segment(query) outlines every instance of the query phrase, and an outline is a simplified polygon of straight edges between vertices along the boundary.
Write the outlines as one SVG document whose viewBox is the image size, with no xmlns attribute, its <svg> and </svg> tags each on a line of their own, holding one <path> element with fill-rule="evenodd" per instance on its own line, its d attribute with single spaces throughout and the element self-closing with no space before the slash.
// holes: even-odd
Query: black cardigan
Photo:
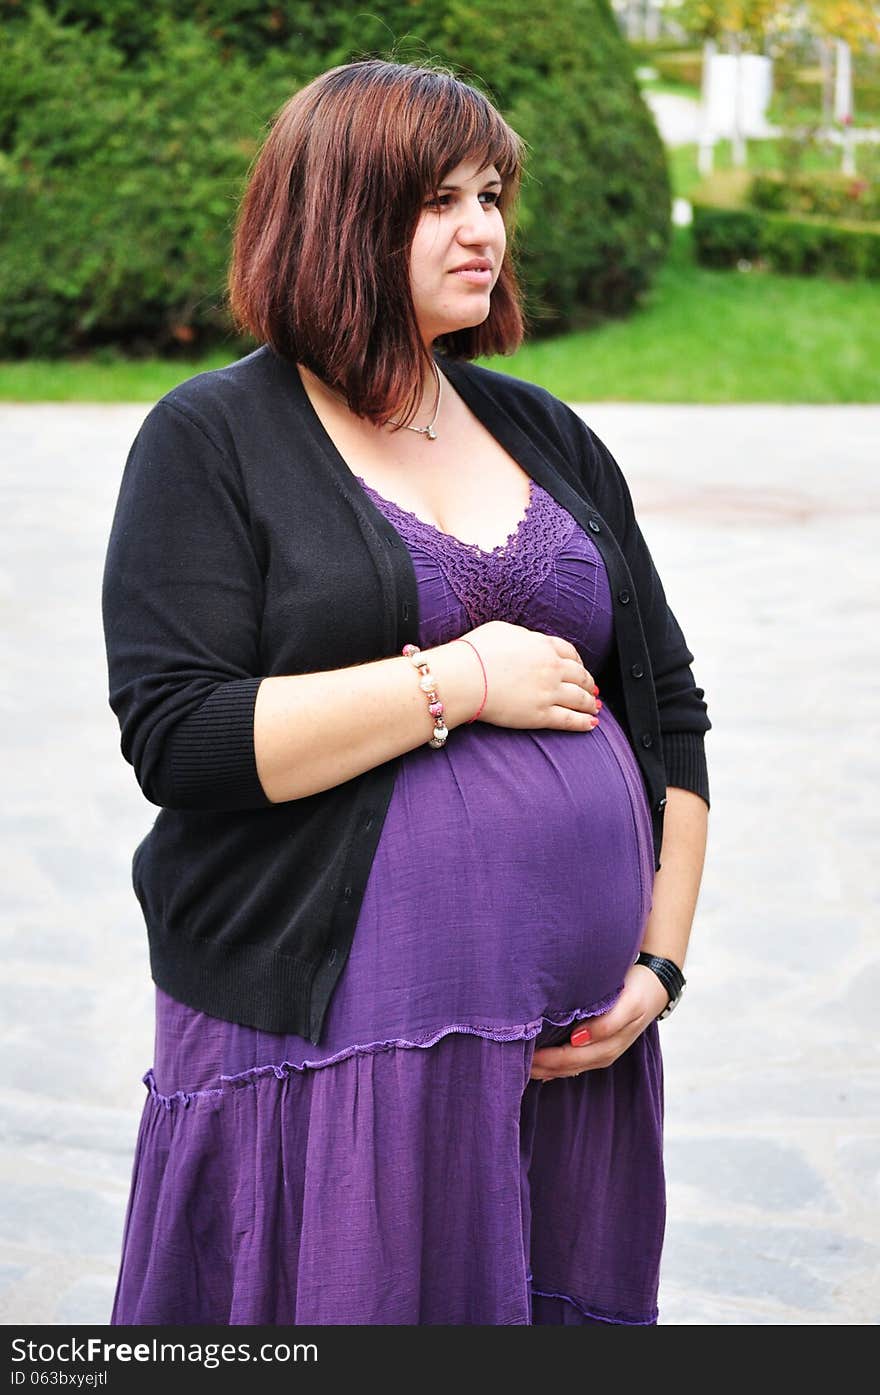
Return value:
<svg viewBox="0 0 880 1395">
<path fill-rule="evenodd" d="M 275 1032 L 294 1032 L 318 1044 L 331 993 L 344 967 L 401 756 L 328 790 L 273 805 L 257 777 L 253 709 L 262 677 L 336 669 L 400 654 L 403 643 L 418 642 L 418 598 L 413 563 L 401 537 L 365 493 L 315 414 L 295 367 L 264 346 L 226 368 L 202 373 L 175 387 L 150 410 L 134 442 L 123 473 L 104 566 L 102 603 L 111 707 L 120 723 L 122 752 L 159 815 L 133 856 L 133 885 L 147 924 L 152 977 L 170 995 L 211 1015 Z M 626 731 L 642 772 L 653 820 L 655 867 L 659 867 L 666 783 L 709 797 L 703 737 L 711 725 L 690 668 L 692 659 L 634 517 L 628 486 L 610 452 L 570 408 L 541 387 L 467 362 L 438 356 L 438 362 L 468 406 L 513 458 L 587 529 L 606 562 L 613 599 L 615 645 L 601 678 L 602 697 Z"/>
</svg>

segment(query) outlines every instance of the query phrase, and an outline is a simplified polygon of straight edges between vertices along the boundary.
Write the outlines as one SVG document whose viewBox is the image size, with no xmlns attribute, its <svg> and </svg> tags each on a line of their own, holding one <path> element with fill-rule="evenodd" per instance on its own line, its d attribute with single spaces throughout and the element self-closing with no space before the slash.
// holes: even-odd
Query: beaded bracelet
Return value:
<svg viewBox="0 0 880 1395">
<path fill-rule="evenodd" d="M 434 679 L 430 672 L 428 662 L 420 657 L 421 649 L 413 644 L 405 644 L 401 653 L 410 660 L 420 673 L 419 686 L 428 696 L 428 709 L 434 721 L 434 732 L 428 743 L 433 748 L 439 748 L 444 745 L 449 733 L 443 718 L 444 705 L 437 693 Z"/>
</svg>

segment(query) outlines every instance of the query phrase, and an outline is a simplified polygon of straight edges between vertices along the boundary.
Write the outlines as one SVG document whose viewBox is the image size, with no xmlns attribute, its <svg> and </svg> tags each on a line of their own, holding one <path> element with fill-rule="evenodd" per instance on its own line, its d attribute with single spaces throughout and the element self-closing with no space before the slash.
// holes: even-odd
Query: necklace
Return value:
<svg viewBox="0 0 880 1395">
<path fill-rule="evenodd" d="M 437 433 L 435 427 L 438 418 L 442 391 L 442 378 L 436 364 L 432 358 L 432 368 L 436 379 L 437 389 L 432 418 L 428 425 L 424 427 L 406 424 L 406 428 L 424 436 L 431 441 L 437 439 Z M 337 399 L 347 404 L 345 397 L 325 383 L 324 385 Z M 405 425 L 389 418 L 389 424 L 400 426 Z"/>
<path fill-rule="evenodd" d="M 439 414 L 442 388 L 442 379 L 436 364 L 432 358 L 432 367 L 437 383 L 437 391 L 432 418 L 428 425 L 424 427 L 414 426 L 407 424 L 406 429 L 425 435 L 428 440 L 437 440 L 437 434 L 434 428 Z M 403 424 L 389 418 L 389 424 L 399 426 Z"/>
</svg>

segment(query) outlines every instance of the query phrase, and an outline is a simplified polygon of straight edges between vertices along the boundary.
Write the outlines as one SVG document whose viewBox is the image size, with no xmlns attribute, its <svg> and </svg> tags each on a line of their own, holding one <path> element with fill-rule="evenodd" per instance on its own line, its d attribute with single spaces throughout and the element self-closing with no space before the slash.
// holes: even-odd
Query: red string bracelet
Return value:
<svg viewBox="0 0 880 1395">
<path fill-rule="evenodd" d="M 487 699 L 488 687 L 486 671 L 481 657 L 473 644 L 468 640 L 463 637 L 458 637 L 458 642 L 463 642 L 469 645 L 477 657 L 483 673 L 484 689 L 483 697 L 477 712 L 466 724 L 470 724 L 478 719 L 485 705 Z"/>
</svg>

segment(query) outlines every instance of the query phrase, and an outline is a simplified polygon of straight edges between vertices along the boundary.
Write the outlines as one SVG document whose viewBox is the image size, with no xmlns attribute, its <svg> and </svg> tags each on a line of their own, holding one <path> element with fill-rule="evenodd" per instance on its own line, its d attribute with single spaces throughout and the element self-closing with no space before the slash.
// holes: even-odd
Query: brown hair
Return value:
<svg viewBox="0 0 880 1395">
<path fill-rule="evenodd" d="M 418 409 L 424 367 L 431 359 L 419 333 L 410 289 L 409 251 L 423 203 L 461 161 L 478 160 L 480 169 L 494 163 L 504 183 L 499 201 L 508 234 L 508 247 L 492 293 L 490 313 L 481 325 L 461 329 L 435 341 L 450 357 L 468 358 L 514 351 L 524 334 L 521 294 L 513 267 L 510 243 L 525 146 L 484 94 L 444 70 L 368 58 L 330 69 L 295 94 L 280 109 L 251 170 L 236 222 L 228 282 L 230 308 L 236 324 L 289 360 L 300 362 L 345 395 L 352 410 L 382 426 L 403 407 L 404 419 Z"/>
</svg>

